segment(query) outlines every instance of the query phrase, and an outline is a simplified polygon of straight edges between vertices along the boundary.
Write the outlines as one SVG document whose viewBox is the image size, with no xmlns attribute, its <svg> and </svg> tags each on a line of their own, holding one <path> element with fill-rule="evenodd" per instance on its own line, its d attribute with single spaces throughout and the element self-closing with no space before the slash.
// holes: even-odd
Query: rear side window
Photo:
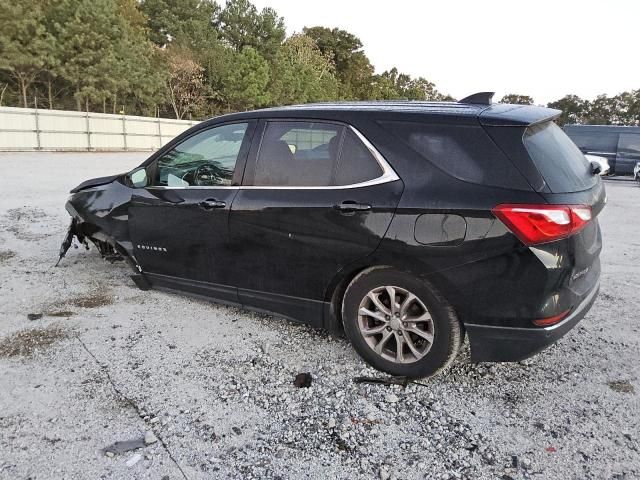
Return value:
<svg viewBox="0 0 640 480">
<path fill-rule="evenodd" d="M 351 130 L 341 125 L 319 122 L 287 121 L 269 121 L 266 127 L 258 154 L 253 184 L 259 186 L 336 186 L 356 184 L 382 176 L 382 169 L 371 153 Z"/>
<path fill-rule="evenodd" d="M 580 191 L 593 187 L 597 181 L 597 177 L 592 174 L 589 163 L 580 150 L 566 134 L 553 122 L 547 122 L 542 124 L 532 126 L 527 128 L 523 137 L 524 145 L 531 159 L 553 193 L 566 193 Z"/>
<path fill-rule="evenodd" d="M 397 137 L 419 154 L 440 169 L 452 176 L 461 180 L 478 184 L 528 190 L 530 187 L 524 178 L 502 151 L 497 147 L 481 126 L 467 125 L 448 125 L 411 122 L 379 122 L 381 126 Z"/>
<path fill-rule="evenodd" d="M 380 177 L 383 173 L 382 169 L 378 162 L 373 158 L 372 154 L 351 129 L 346 129 L 345 136 L 341 149 L 336 174 L 335 185 L 349 185 L 363 182 Z"/>
</svg>

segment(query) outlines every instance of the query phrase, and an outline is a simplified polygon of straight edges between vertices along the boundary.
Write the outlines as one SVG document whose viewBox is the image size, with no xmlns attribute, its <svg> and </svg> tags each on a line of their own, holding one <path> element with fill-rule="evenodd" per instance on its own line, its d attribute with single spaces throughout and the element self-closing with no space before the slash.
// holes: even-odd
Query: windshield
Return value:
<svg viewBox="0 0 640 480">
<path fill-rule="evenodd" d="M 530 157 L 545 180 L 550 190 L 554 193 L 563 193 L 580 191 L 588 189 L 596 184 L 598 177 L 592 174 L 590 164 L 572 140 L 553 122 L 547 122 L 542 124 L 528 127 L 525 132 L 523 140 Z"/>
</svg>

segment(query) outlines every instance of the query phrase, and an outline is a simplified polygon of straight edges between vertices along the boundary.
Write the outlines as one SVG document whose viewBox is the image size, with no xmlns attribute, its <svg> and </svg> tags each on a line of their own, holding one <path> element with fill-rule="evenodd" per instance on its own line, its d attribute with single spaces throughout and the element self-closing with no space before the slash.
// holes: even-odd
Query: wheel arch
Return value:
<svg viewBox="0 0 640 480">
<path fill-rule="evenodd" d="M 324 301 L 329 306 L 325 309 L 324 320 L 324 327 L 328 330 L 334 332 L 340 332 L 343 330 L 342 309 L 342 301 L 347 288 L 356 277 L 376 269 L 389 268 L 411 275 L 424 282 L 434 295 L 453 305 L 454 311 L 464 331 L 464 323 L 460 318 L 458 310 L 448 297 L 442 293 L 452 287 L 443 276 L 435 274 L 429 278 L 419 275 L 407 268 L 390 262 L 376 262 L 371 259 L 367 259 L 370 260 L 356 263 L 344 268 L 335 275 L 326 290 L 325 294 Z M 441 284 L 444 289 L 437 286 Z"/>
</svg>

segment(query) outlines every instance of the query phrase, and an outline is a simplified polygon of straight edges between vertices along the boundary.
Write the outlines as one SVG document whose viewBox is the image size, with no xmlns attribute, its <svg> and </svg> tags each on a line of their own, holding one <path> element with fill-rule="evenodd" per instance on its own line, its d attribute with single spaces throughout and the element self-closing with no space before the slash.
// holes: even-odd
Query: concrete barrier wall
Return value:
<svg viewBox="0 0 640 480">
<path fill-rule="evenodd" d="M 98 151 L 155 150 L 198 122 L 196 121 L 167 119 L 125 115 L 118 115 L 55 110 L 0 107 L 0 151 L 32 151 L 36 150 L 85 151 Z"/>
</svg>

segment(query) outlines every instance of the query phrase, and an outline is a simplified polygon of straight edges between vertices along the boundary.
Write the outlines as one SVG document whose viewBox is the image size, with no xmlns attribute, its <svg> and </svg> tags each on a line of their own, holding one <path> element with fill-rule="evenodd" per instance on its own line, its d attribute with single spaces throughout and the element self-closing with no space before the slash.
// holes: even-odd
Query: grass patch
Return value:
<svg viewBox="0 0 640 480">
<path fill-rule="evenodd" d="M 634 393 L 635 391 L 634 386 L 627 380 L 623 380 L 619 381 L 614 381 L 608 382 L 608 385 L 611 390 L 622 393 Z"/>
<path fill-rule="evenodd" d="M 0 357 L 8 358 L 11 357 L 30 357 L 37 353 L 45 350 L 57 342 L 67 338 L 68 334 L 66 330 L 60 327 L 54 326 L 50 326 L 46 328 L 38 328 L 19 331 L 0 340 Z"/>
<path fill-rule="evenodd" d="M 16 256 L 16 252 L 9 250 L 0 250 L 0 263 L 3 263 Z"/>
</svg>

